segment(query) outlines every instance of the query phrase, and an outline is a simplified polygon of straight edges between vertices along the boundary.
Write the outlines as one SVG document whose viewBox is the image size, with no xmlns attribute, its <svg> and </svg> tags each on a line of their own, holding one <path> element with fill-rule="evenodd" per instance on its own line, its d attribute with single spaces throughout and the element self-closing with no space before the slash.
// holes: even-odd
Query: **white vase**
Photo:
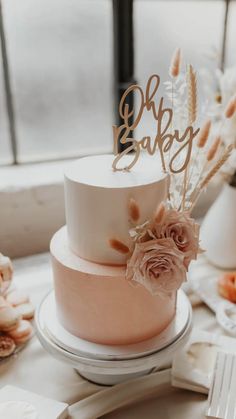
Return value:
<svg viewBox="0 0 236 419">
<path fill-rule="evenodd" d="M 200 236 L 201 240 L 201 247 L 206 251 L 206 255 L 209 261 L 218 267 L 225 269 L 236 269 L 236 188 L 226 184 L 213 204 L 207 213 L 202 224 Z"/>
</svg>

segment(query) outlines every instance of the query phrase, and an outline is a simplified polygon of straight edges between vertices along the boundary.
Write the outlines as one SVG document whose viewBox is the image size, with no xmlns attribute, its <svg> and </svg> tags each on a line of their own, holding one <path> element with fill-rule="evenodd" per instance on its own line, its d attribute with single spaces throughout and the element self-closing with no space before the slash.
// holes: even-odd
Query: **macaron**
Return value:
<svg viewBox="0 0 236 419">
<path fill-rule="evenodd" d="M 22 304 L 17 306 L 16 309 L 20 316 L 25 320 L 29 320 L 33 318 L 34 316 L 34 312 L 35 310 L 33 305 L 29 302 L 29 303 Z"/>
<path fill-rule="evenodd" d="M 0 331 L 6 331 L 6 332 L 13 329 L 14 328 L 16 328 L 21 318 L 20 314 L 18 313 L 16 309 L 10 306 L 7 305 L 5 306 L 0 307 Z"/>
<path fill-rule="evenodd" d="M 10 259 L 2 254 L 0 252 L 0 293 L 4 295 L 10 285 L 12 279 L 13 273 L 13 267 Z"/>
<path fill-rule="evenodd" d="M 30 302 L 29 301 L 29 296 L 23 291 L 16 289 L 11 291 L 6 295 L 6 299 L 11 305 L 16 306 Z"/>
<path fill-rule="evenodd" d="M 21 320 L 18 326 L 14 329 L 7 333 L 9 334 L 9 335 L 14 341 L 17 345 L 22 344 L 26 342 L 31 338 L 33 331 L 33 329 L 30 322 L 26 320 Z"/>
<path fill-rule="evenodd" d="M 236 272 L 225 272 L 218 280 L 217 286 L 219 294 L 224 298 L 232 302 L 232 303 L 236 303 Z"/>
<path fill-rule="evenodd" d="M 6 357 L 12 354 L 14 351 L 16 347 L 16 345 L 13 339 L 10 337 L 6 335 L 0 335 L 0 357 Z"/>
</svg>

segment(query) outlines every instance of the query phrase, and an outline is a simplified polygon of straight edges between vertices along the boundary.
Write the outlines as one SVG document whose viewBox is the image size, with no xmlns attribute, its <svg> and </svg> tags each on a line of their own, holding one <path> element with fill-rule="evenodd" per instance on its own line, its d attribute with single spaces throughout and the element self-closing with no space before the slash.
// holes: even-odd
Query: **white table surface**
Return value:
<svg viewBox="0 0 236 419">
<path fill-rule="evenodd" d="M 14 358 L 0 364 L 0 387 L 9 384 L 17 386 L 27 390 L 71 404 L 95 392 L 99 391 L 102 387 L 95 385 L 84 380 L 69 366 L 55 359 L 43 349 L 36 337 L 34 337 L 27 347 Z M 103 416 L 104 418 L 119 419 L 141 419 L 145 418 L 150 419 L 196 419 L 205 418 L 206 396 L 192 392 L 175 389 L 170 387 L 166 393 L 159 396 L 154 396 L 136 404 L 116 411 Z M 15 270 L 14 283 L 18 288 L 25 289 L 30 295 L 32 302 L 37 306 L 43 297 L 52 287 L 52 276 L 48 254 L 43 254 L 16 260 L 14 263 Z M 219 331 L 213 314 L 203 305 L 194 308 L 194 326 L 210 331 Z"/>
</svg>

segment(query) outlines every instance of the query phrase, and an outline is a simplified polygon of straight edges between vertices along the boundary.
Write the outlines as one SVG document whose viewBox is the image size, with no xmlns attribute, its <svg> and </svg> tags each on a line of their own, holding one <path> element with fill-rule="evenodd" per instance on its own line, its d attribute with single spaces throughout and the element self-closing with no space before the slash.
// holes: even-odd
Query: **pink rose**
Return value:
<svg viewBox="0 0 236 419">
<path fill-rule="evenodd" d="M 140 243 L 136 243 L 133 253 L 127 264 L 127 269 L 126 273 L 127 279 L 138 282 L 148 289 L 152 294 L 167 295 L 177 290 L 186 279 L 186 269 L 183 262 L 184 258 L 183 254 L 176 246 L 172 238 L 168 238 L 166 239 L 155 239 Z"/>
<path fill-rule="evenodd" d="M 158 239 L 161 238 L 172 238 L 176 245 L 179 250 L 185 254 L 184 262 L 187 269 L 191 260 L 196 259 L 199 251 L 199 226 L 190 216 L 188 212 L 182 212 L 172 209 L 166 211 L 162 220 L 160 224 L 155 224 L 152 228 L 153 235 Z"/>
</svg>

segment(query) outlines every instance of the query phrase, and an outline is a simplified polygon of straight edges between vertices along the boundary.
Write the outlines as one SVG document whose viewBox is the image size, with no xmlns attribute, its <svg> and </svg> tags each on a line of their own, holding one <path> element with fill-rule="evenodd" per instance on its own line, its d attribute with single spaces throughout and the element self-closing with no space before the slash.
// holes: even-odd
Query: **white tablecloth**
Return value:
<svg viewBox="0 0 236 419">
<path fill-rule="evenodd" d="M 100 391 L 103 387 L 95 385 L 83 379 L 69 366 L 55 359 L 44 350 L 35 336 L 27 347 L 14 358 L 0 364 L 0 387 L 9 384 L 21 387 L 22 388 L 54 399 L 72 404 L 79 400 L 84 399 L 95 392 Z M 154 395 L 150 398 L 136 404 L 110 413 L 104 416 L 104 418 L 121 419 L 129 419 L 133 418 L 138 419 L 148 418 L 171 419 L 196 419 L 205 418 L 204 413 L 206 405 L 206 396 L 191 392 L 175 389 L 170 387 L 160 396 Z M 40 302 L 45 294 L 52 288 L 52 275 L 50 267 L 49 254 L 30 257 L 15 261 L 15 273 L 14 282 L 17 287 L 25 289 L 29 292 L 32 302 L 37 306 Z M 194 325 L 202 329 L 210 331 L 219 330 L 213 315 L 204 305 L 202 305 L 194 309 Z"/>
</svg>

